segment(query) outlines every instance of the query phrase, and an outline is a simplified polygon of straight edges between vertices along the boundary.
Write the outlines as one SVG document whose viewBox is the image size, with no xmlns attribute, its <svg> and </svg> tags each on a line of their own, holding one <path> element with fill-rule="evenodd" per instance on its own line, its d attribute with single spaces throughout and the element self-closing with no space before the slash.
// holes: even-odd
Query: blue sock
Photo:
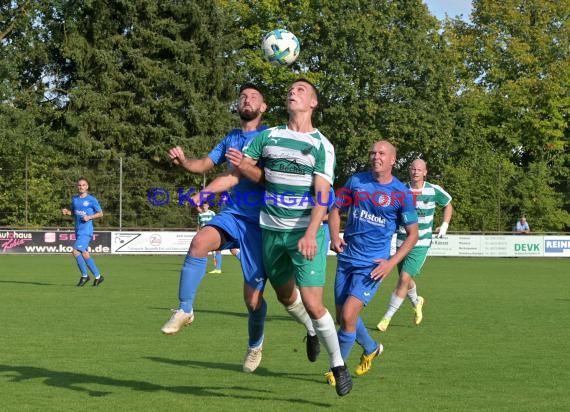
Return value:
<svg viewBox="0 0 570 412">
<path fill-rule="evenodd" d="M 193 303 L 196 292 L 205 274 L 207 263 L 207 257 L 199 258 L 187 255 L 184 261 L 180 276 L 179 289 L 179 299 L 180 301 L 179 308 L 188 313 L 192 312 L 193 308 Z"/>
<path fill-rule="evenodd" d="M 221 251 L 216 251 L 215 254 L 216 265 L 215 269 L 217 270 L 221 270 L 222 266 L 222 255 Z"/>
<path fill-rule="evenodd" d="M 87 277 L 87 266 L 85 261 L 82 255 L 81 254 L 77 256 L 76 255 L 75 259 L 80 272 L 82 277 Z"/>
<path fill-rule="evenodd" d="M 241 261 L 241 252 L 239 249 L 235 256 L 238 260 L 239 261 Z"/>
<path fill-rule="evenodd" d="M 262 303 L 259 309 L 249 312 L 248 322 L 249 346 L 251 348 L 259 347 L 263 343 L 264 333 L 264 324 L 267 312 L 267 305 L 266 301 L 262 298 Z"/>
<path fill-rule="evenodd" d="M 87 266 L 96 278 L 98 278 L 100 277 L 100 273 L 97 267 L 93 258 L 91 257 L 87 258 L 89 259 L 85 259 L 85 262 Z"/>
<path fill-rule="evenodd" d="M 380 345 L 370 336 L 364 323 L 360 317 L 358 317 L 356 328 L 356 341 L 359 345 L 363 347 L 364 354 L 368 355 L 375 351 L 378 347 Z"/>
<path fill-rule="evenodd" d="M 341 329 L 340 329 L 338 333 L 338 338 L 340 346 L 340 350 L 342 358 L 346 362 L 356 339 L 356 332 L 347 332 Z"/>
</svg>

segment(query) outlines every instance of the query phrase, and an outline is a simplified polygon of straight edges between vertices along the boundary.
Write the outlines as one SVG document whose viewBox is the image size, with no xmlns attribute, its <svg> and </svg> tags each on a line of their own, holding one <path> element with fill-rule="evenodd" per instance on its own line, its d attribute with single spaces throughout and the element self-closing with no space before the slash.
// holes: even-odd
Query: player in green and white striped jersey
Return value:
<svg viewBox="0 0 570 412">
<path fill-rule="evenodd" d="M 209 210 L 209 206 L 206 202 L 203 206 L 204 212 L 198 214 L 198 229 L 199 229 L 203 228 L 206 224 L 212 220 L 212 218 L 216 215 L 215 211 Z"/>
<path fill-rule="evenodd" d="M 334 177 L 335 155 L 333 146 L 312 124 L 312 115 L 318 104 L 318 94 L 314 85 L 305 79 L 300 79 L 293 82 L 287 93 L 287 106 L 289 117 L 287 125 L 268 129 L 259 134 L 244 151 L 245 157 L 234 165 L 251 180 L 264 177 L 266 189 L 260 216 L 260 224 L 262 231 L 264 265 L 269 279 L 276 292 L 278 299 L 292 316 L 307 328 L 307 352 L 309 360 L 314 362 L 318 353 L 319 340 L 327 350 L 331 370 L 336 380 L 336 392 L 341 396 L 348 394 L 352 388 L 352 380 L 340 352 L 339 343 L 333 318 L 323 303 L 323 294 L 326 270 L 326 252 L 323 247 L 324 235 L 321 222 L 327 212 L 329 193 Z M 263 176 L 256 166 L 258 162 L 263 166 Z M 227 157 L 234 164 L 231 151 Z"/>
<path fill-rule="evenodd" d="M 409 170 L 410 176 L 410 182 L 406 184 L 410 189 L 415 199 L 419 228 L 419 239 L 414 247 L 402 262 L 398 263 L 399 277 L 398 285 L 391 296 L 387 311 L 376 327 L 381 331 L 386 331 L 393 316 L 398 310 L 407 295 L 414 308 L 414 322 L 416 326 L 422 322 L 425 299 L 417 294 L 415 278 L 419 275 L 426 259 L 432 238 L 432 231 L 436 207 L 443 207 L 443 223 L 437 230 L 439 239 L 446 234 L 452 216 L 453 208 L 451 202 L 452 198 L 446 191 L 439 186 L 425 181 L 427 174 L 427 163 L 421 159 L 417 159 L 412 162 Z M 400 247 L 406 237 L 406 232 L 399 228 L 396 247 Z"/>
<path fill-rule="evenodd" d="M 216 214 L 213 210 L 209 210 L 209 206 L 207 202 L 203 206 L 204 212 L 198 214 L 198 230 L 202 229 L 207 223 L 211 221 Z M 207 273 L 214 274 L 222 274 L 222 254 L 220 250 L 212 251 L 213 255 L 214 269 Z"/>
</svg>

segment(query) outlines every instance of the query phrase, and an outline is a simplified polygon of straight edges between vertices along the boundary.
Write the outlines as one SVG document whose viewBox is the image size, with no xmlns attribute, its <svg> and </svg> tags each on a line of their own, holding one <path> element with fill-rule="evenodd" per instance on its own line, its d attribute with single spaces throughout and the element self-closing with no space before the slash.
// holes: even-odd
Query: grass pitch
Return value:
<svg viewBox="0 0 570 412">
<path fill-rule="evenodd" d="M 545 411 L 568 410 L 570 297 L 569 260 L 559 259 L 539 259 L 429 258 L 418 284 L 418 292 L 427 299 L 422 326 L 413 327 L 411 306 L 406 300 L 385 334 L 374 329 L 383 314 L 398 276 L 393 272 L 362 316 L 373 336 L 384 344 L 385 352 L 365 377 L 354 377 L 353 392 L 341 399 L 322 377 L 328 366 L 324 350 L 316 364 L 306 361 L 302 326 L 294 322 L 277 302 L 269 285 L 266 294 L 269 307 L 262 364 L 253 375 L 240 371 L 247 340 L 247 319 L 242 299 L 242 277 L 235 257 L 224 256 L 223 275 L 206 275 L 196 298 L 194 324 L 174 336 L 163 336 L 159 330 L 177 304 L 178 277 L 183 256 L 94 256 L 106 280 L 99 288 L 75 286 L 79 276 L 71 256 L 20 256 L 4 255 L 0 257 L 0 409 L 4 411 L 178 411 L 315 411 L 333 409 L 340 411 Z M 326 293 L 327 306 L 332 310 L 335 258 L 329 258 L 329 280 Z M 353 372 L 362 350 L 356 345 L 347 364 Z"/>
</svg>

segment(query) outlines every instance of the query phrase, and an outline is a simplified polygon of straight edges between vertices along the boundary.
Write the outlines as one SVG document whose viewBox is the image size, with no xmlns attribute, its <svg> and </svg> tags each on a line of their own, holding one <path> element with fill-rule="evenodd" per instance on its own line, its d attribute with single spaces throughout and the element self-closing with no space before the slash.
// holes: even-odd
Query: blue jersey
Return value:
<svg viewBox="0 0 570 412">
<path fill-rule="evenodd" d="M 369 266 L 377 259 L 388 259 L 390 255 L 391 244 L 392 238 L 399 225 L 407 226 L 418 222 L 413 196 L 407 187 L 394 176 L 389 184 L 382 184 L 375 180 L 370 171 L 353 175 L 336 193 L 335 206 L 343 211 L 348 211 L 348 218 L 344 232 L 344 239 L 347 244 L 338 257 L 339 261 L 351 262 L 355 266 Z"/>
<path fill-rule="evenodd" d="M 71 211 L 74 217 L 75 229 L 76 235 L 83 235 L 92 236 L 93 232 L 93 224 L 92 220 L 87 221 L 83 221 L 83 216 L 89 216 L 102 211 L 102 209 L 97 199 L 93 196 L 88 194 L 84 197 L 80 197 L 80 195 L 73 195 L 71 203 Z"/>
<path fill-rule="evenodd" d="M 262 204 L 262 195 L 264 191 L 263 187 L 254 183 L 245 177 L 240 179 L 239 183 L 230 190 L 229 194 L 229 198 L 224 199 L 225 205 L 222 212 L 234 214 L 255 222 L 259 222 L 260 211 Z M 259 133 L 268 127 L 263 125 L 254 131 L 244 132 L 240 129 L 232 129 L 216 146 L 208 155 L 215 165 L 223 164 L 226 160 L 225 155 L 229 148 L 233 148 L 242 151 L 246 148 L 249 144 Z M 229 170 L 234 166 L 228 165 Z"/>
</svg>

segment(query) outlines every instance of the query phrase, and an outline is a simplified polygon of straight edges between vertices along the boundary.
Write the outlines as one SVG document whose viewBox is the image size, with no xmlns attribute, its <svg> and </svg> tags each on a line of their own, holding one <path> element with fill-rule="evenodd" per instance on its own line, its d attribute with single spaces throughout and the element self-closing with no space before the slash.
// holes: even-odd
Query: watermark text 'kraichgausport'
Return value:
<svg viewBox="0 0 570 412">
<path fill-rule="evenodd" d="M 410 191 L 377 191 L 373 192 L 361 191 L 353 191 L 347 188 L 336 189 L 334 198 L 327 192 L 323 193 L 319 192 L 315 193 L 304 192 L 300 194 L 286 191 L 281 193 L 267 191 L 263 192 L 250 191 L 242 192 L 221 192 L 218 197 L 212 192 L 199 190 L 195 188 L 177 188 L 177 194 L 172 196 L 166 188 L 151 188 L 147 194 L 148 201 L 152 206 L 161 207 L 170 204 L 171 200 L 176 201 L 177 206 L 190 206 L 194 207 L 206 203 L 210 206 L 218 206 L 231 205 L 251 207 L 267 206 L 304 207 L 312 207 L 319 205 L 330 207 L 334 202 L 338 207 L 358 206 L 364 202 L 372 202 L 374 206 L 385 207 L 398 204 L 403 206 L 409 201 L 415 206 L 418 193 Z"/>
</svg>

